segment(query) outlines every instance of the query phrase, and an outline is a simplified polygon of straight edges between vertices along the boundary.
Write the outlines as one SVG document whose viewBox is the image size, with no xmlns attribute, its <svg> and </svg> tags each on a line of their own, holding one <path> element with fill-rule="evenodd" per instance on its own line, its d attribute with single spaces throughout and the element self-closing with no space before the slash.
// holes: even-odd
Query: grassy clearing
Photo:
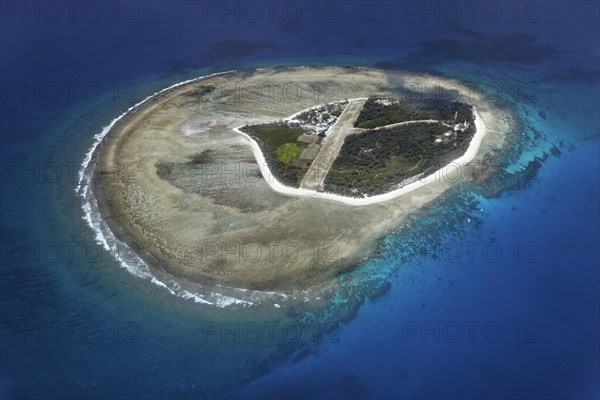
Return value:
<svg viewBox="0 0 600 400">
<path fill-rule="evenodd" d="M 293 127 L 281 122 L 245 126 L 241 130 L 248 134 L 257 141 L 274 176 L 285 184 L 295 187 L 298 187 L 311 162 L 299 159 L 300 154 L 309 144 L 297 141 L 299 136 L 305 133 L 305 129 L 298 127 Z"/>
<path fill-rule="evenodd" d="M 296 159 L 298 159 L 300 154 L 303 150 L 304 146 L 302 146 L 297 143 L 286 143 L 278 147 L 276 151 L 277 159 L 283 163 L 287 164 Z"/>
</svg>

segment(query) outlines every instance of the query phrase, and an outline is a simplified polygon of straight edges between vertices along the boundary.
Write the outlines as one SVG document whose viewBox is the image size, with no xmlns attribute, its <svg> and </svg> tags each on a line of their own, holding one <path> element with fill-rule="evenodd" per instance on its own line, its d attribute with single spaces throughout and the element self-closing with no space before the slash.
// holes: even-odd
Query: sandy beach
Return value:
<svg viewBox="0 0 600 400">
<path fill-rule="evenodd" d="M 431 76 L 361 68 L 319 67 L 315 68 L 279 68 L 243 73 L 232 72 L 182 83 L 156 95 L 128 112 L 113 125 L 91 157 L 97 161 L 92 185 L 94 194 L 105 221 L 115 235 L 135 248 L 150 268 L 193 282 L 259 290 L 286 291 L 310 287 L 326 281 L 351 268 L 373 251 L 379 238 L 401 226 L 406 217 L 437 198 L 456 183 L 469 181 L 468 173 L 458 179 L 443 179 L 444 171 L 439 171 L 386 194 L 363 198 L 352 198 L 311 190 L 286 187 L 274 179 L 256 142 L 237 129 L 247 124 L 284 119 L 319 104 L 379 95 L 398 95 L 398 83 L 411 82 L 426 85 L 444 84 L 461 90 L 461 83 Z M 485 155 L 501 148 L 511 128 L 503 122 L 506 111 L 469 90 L 469 102 L 476 106 L 476 133 L 466 153 L 446 168 L 454 168 L 482 160 Z M 302 94 L 291 97 L 272 88 L 287 86 Z M 322 87 L 330 87 L 334 81 L 336 90 L 320 91 Z"/>
<path fill-rule="evenodd" d="M 287 196 L 303 196 L 340 202 L 348 205 L 357 206 L 371 205 L 388 201 L 411 192 L 417 189 L 433 182 L 445 173 L 450 167 L 455 168 L 465 168 L 468 163 L 472 161 L 475 157 L 483 139 L 487 133 L 486 125 L 474 108 L 476 133 L 472 139 L 467 150 L 464 155 L 454 160 L 444 167 L 435 172 L 390 192 L 384 194 L 362 198 L 355 198 L 301 188 L 295 188 L 284 185 L 275 178 L 270 170 L 260 147 L 250 136 L 240 130 L 241 126 L 234 128 L 234 131 L 240 134 L 248 140 L 261 171 L 263 177 L 272 189 L 277 192 Z"/>
</svg>

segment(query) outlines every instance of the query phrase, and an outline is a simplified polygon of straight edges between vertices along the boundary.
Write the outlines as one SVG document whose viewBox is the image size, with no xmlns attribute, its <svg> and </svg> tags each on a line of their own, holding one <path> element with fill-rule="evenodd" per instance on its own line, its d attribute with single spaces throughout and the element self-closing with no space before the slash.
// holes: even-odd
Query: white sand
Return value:
<svg viewBox="0 0 600 400">
<path fill-rule="evenodd" d="M 476 132 L 465 154 L 437 171 L 423 178 L 408 184 L 400 188 L 387 193 L 370 197 L 360 198 L 348 197 L 330 193 L 298 188 L 294 188 L 284 185 L 273 176 L 270 170 L 258 143 L 249 136 L 240 130 L 243 126 L 234 128 L 234 131 L 240 134 L 248 140 L 263 176 L 273 190 L 284 195 L 291 196 L 306 196 L 316 198 L 331 200 L 350 205 L 359 206 L 368 205 L 385 202 L 413 191 L 428 184 L 439 181 L 439 177 L 447 174 L 449 169 L 458 169 L 463 167 L 474 159 L 487 132 L 486 125 L 474 107 Z"/>
</svg>

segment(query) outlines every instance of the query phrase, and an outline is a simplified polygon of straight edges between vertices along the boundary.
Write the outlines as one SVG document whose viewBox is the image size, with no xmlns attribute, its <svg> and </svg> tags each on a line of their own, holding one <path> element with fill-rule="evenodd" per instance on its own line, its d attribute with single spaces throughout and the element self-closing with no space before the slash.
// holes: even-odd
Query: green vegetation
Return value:
<svg viewBox="0 0 600 400">
<path fill-rule="evenodd" d="M 405 180 L 423 173 L 430 173 L 442 167 L 457 158 L 465 152 L 476 130 L 472 123 L 465 131 L 460 131 L 450 136 L 443 135 L 451 129 L 441 123 L 415 123 L 413 124 L 367 131 L 360 134 L 348 136 L 324 182 L 325 190 L 349 196 L 360 197 L 364 194 L 371 195 L 383 193 L 392 190 Z"/>
<path fill-rule="evenodd" d="M 268 148 L 274 153 L 279 147 L 286 143 L 296 143 L 298 136 L 302 135 L 305 131 L 305 129 L 298 127 L 292 127 L 284 122 L 275 122 L 271 123 L 245 126 L 241 129 L 249 135 L 258 139 Z"/>
<path fill-rule="evenodd" d="M 366 102 L 354 125 L 356 127 L 370 129 L 400 122 L 423 120 L 435 120 L 444 121 L 450 123 L 469 122 L 473 121 L 472 106 L 463 103 L 439 99 L 412 99 L 408 100 L 384 99 L 370 97 Z M 383 104 L 383 101 L 391 102 L 391 104 Z"/>
<path fill-rule="evenodd" d="M 306 143 L 297 141 L 298 137 L 303 134 L 306 130 L 301 127 L 291 126 L 284 122 L 276 122 L 267 124 L 251 125 L 246 126 L 240 129 L 249 135 L 259 144 L 271 171 L 275 177 L 283 183 L 290 186 L 298 187 L 310 165 L 310 161 L 300 160 L 298 158 L 303 149 L 307 147 Z"/>
<path fill-rule="evenodd" d="M 277 159 L 283 163 L 286 164 L 290 163 L 293 160 L 298 158 L 304 147 L 296 143 L 286 143 L 279 147 L 276 151 Z"/>
<path fill-rule="evenodd" d="M 472 106 L 466 104 L 441 100 L 415 100 L 398 102 L 392 99 L 369 98 L 354 125 L 360 127 L 379 127 L 399 122 L 418 120 L 435 120 L 440 122 L 418 122 L 398 126 L 367 130 L 359 134 L 347 136 L 337 157 L 324 181 L 324 187 L 326 191 L 357 197 L 380 194 L 395 189 L 404 182 L 419 176 L 435 171 L 464 154 L 475 132 L 474 117 Z M 288 186 L 298 187 L 311 164 L 312 160 L 300 160 L 299 156 L 309 144 L 298 141 L 298 137 L 308 131 L 316 132 L 311 125 L 342 111 L 346 103 L 335 103 L 306 111 L 295 118 L 302 124 L 279 122 L 245 126 L 241 130 L 251 136 L 259 145 L 274 177 Z M 208 155 L 199 156 L 198 162 L 202 162 Z"/>
</svg>

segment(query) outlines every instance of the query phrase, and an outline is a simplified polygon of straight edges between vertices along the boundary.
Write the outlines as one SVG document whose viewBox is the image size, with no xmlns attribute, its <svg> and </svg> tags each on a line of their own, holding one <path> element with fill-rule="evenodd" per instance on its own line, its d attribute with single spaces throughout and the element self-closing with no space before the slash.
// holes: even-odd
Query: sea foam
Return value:
<svg viewBox="0 0 600 400">
<path fill-rule="evenodd" d="M 99 211 L 97 201 L 91 189 L 91 183 L 95 167 L 94 154 L 114 125 L 127 115 L 156 96 L 179 86 L 200 80 L 235 72 L 237 70 L 232 70 L 203 76 L 188 80 L 178 82 L 151 95 L 131 107 L 114 119 L 97 134 L 93 138 L 93 143 L 85 155 L 78 173 L 78 181 L 74 191 L 82 200 L 83 218 L 95 234 L 94 240 L 113 256 L 120 266 L 136 277 L 144 279 L 180 298 L 193 300 L 194 302 L 224 308 L 234 306 L 251 306 L 257 303 L 270 302 L 285 300 L 290 296 L 282 293 L 254 291 L 243 289 L 216 286 L 225 293 L 218 293 L 198 285 L 192 290 L 185 288 L 171 278 L 166 277 L 161 279 L 154 275 L 146 263 L 125 243 L 117 239 L 107 224 L 103 220 Z M 278 303 L 275 307 L 281 307 Z"/>
</svg>

